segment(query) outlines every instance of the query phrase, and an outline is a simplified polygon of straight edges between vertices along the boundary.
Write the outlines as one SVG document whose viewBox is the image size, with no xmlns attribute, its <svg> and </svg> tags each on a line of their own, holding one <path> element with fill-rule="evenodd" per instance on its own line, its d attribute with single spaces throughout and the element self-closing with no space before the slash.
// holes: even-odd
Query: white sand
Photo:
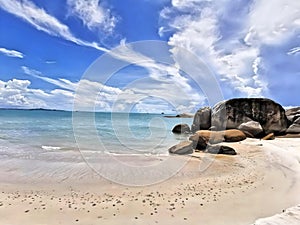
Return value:
<svg viewBox="0 0 300 225">
<path fill-rule="evenodd" d="M 145 187 L 128 187 L 115 184 L 100 177 L 91 170 L 81 159 L 77 153 L 73 153 L 71 160 L 63 160 L 59 162 L 50 160 L 56 153 L 49 152 L 49 161 L 45 162 L 33 159 L 11 159 L 10 157 L 2 158 L 0 164 L 0 224 L 22 224 L 26 225 L 39 224 L 131 224 L 172 224 L 239 225 L 253 224 L 257 220 L 256 224 L 266 224 L 264 219 L 259 219 L 281 213 L 286 209 L 300 203 L 300 139 L 289 139 L 279 138 L 272 141 L 264 141 L 248 139 L 240 143 L 223 143 L 235 148 L 238 153 L 237 156 L 215 156 L 196 152 L 187 165 L 172 178 L 159 184 Z M 286 211 L 283 213 L 299 223 L 299 218 Z M 272 224 L 291 224 L 278 222 L 286 217 L 277 216 L 271 218 L 279 223 Z M 210 165 L 205 171 L 200 170 L 206 165 Z M 292 213 L 299 214 L 299 210 L 294 210 Z M 128 158 L 129 161 L 137 159 Z M 141 164 L 146 162 L 141 160 Z"/>
</svg>

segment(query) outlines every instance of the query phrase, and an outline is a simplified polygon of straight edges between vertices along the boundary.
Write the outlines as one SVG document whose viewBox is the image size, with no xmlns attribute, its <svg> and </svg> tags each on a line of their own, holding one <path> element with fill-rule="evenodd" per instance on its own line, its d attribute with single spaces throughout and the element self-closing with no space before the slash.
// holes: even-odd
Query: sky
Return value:
<svg viewBox="0 0 300 225">
<path fill-rule="evenodd" d="M 99 111 L 120 111 L 129 110 L 139 112 L 194 112 L 202 106 L 213 104 L 211 94 L 219 89 L 223 99 L 242 97 L 269 97 L 284 106 L 300 106 L 300 1 L 288 0 L 170 0 L 55 0 L 48 1 L 38 0 L 0 0 L 0 108 L 39 108 L 73 110 L 75 104 L 80 105 L 82 109 L 88 109 L 92 106 Z M 183 62 L 179 53 L 181 49 L 185 49 L 206 65 L 210 72 L 203 71 L 193 76 L 184 70 L 190 62 Z M 104 79 L 106 65 L 100 62 L 92 77 L 84 76 L 101 58 L 108 55 L 117 64 L 123 62 L 125 66 L 109 76 L 109 79 Z M 148 42 L 154 40 L 163 42 L 166 48 L 161 48 Z M 168 53 L 168 64 L 164 64 L 157 59 Z M 141 48 L 135 48 L 133 43 L 145 41 Z M 209 86 L 204 82 L 208 79 L 213 79 L 217 82 Z M 153 58 L 152 51 L 158 56 Z"/>
</svg>

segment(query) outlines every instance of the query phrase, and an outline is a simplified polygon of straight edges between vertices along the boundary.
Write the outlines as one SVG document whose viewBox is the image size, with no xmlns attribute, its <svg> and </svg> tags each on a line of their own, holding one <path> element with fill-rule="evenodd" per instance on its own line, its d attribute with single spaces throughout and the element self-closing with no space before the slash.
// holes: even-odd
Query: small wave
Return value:
<svg viewBox="0 0 300 225">
<path fill-rule="evenodd" d="M 47 151 L 59 150 L 63 149 L 61 147 L 49 146 L 42 146 L 42 150 L 43 149 Z"/>
</svg>

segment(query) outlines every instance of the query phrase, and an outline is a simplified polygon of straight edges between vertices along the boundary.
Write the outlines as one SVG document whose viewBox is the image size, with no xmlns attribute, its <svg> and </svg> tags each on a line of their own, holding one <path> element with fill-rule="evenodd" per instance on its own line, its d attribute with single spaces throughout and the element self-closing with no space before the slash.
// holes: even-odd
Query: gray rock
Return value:
<svg viewBox="0 0 300 225">
<path fill-rule="evenodd" d="M 249 121 L 244 123 L 243 123 L 240 125 L 239 125 L 238 129 L 243 131 L 245 133 L 249 133 L 253 136 L 255 137 L 260 134 L 264 131 L 262 127 L 259 122 L 253 121 Z"/>
<path fill-rule="evenodd" d="M 213 145 L 215 146 L 211 146 L 207 148 L 207 152 L 213 154 L 223 154 L 230 155 L 234 155 L 238 154 L 236 152 L 233 148 L 227 146 L 219 145 Z"/>
<path fill-rule="evenodd" d="M 191 132 L 190 128 L 188 124 L 177 124 L 172 130 L 173 133 L 180 133 L 178 134 L 185 133 L 189 133 Z"/>
<path fill-rule="evenodd" d="M 297 118 L 294 122 L 294 124 L 300 124 L 300 118 Z"/>
<path fill-rule="evenodd" d="M 192 131 L 193 133 L 197 131 L 202 129 L 205 130 L 209 129 L 211 126 L 211 108 L 209 107 L 205 107 L 200 109 L 196 112 L 193 122 L 192 127 Z"/>
<path fill-rule="evenodd" d="M 255 121 L 260 123 L 266 134 L 272 133 L 284 133 L 288 125 L 288 121 L 286 116 L 285 111 L 282 106 L 275 102 L 269 99 L 261 98 L 240 98 L 238 99 L 233 99 L 221 102 L 214 106 L 212 111 L 211 120 L 211 125 L 215 126 L 219 129 L 232 129 L 237 128 L 243 123 L 251 121 Z"/>
<path fill-rule="evenodd" d="M 193 142 L 191 141 L 184 141 L 170 148 L 169 149 L 169 153 L 174 154 L 184 155 L 185 154 L 192 154 L 193 152 Z"/>
<path fill-rule="evenodd" d="M 298 120 L 296 119 L 300 118 L 300 107 L 293 107 L 295 108 L 291 108 L 285 111 L 287 112 L 285 113 L 291 125 L 292 124 L 293 124 L 295 120 Z"/>
<path fill-rule="evenodd" d="M 291 116 L 295 115 L 300 114 L 300 107 L 293 107 L 295 108 L 291 108 L 285 111 L 287 112 L 286 113 L 285 112 L 286 116 Z"/>
<path fill-rule="evenodd" d="M 300 133 L 300 118 L 297 118 L 291 126 L 289 126 L 289 127 L 286 132 L 286 133 L 290 133 L 294 134 L 296 133 Z"/>
<path fill-rule="evenodd" d="M 207 140 L 201 136 L 197 134 L 195 134 L 191 136 L 190 135 L 189 140 L 193 142 L 193 148 L 198 150 L 202 150 L 206 149 L 207 145 Z"/>
<path fill-rule="evenodd" d="M 300 124 L 293 124 L 287 129 L 286 133 L 300 133 Z"/>
</svg>

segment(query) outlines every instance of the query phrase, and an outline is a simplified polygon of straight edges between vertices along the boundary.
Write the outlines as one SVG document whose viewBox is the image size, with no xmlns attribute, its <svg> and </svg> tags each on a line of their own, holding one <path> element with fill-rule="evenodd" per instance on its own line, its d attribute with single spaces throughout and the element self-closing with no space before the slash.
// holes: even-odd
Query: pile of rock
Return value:
<svg viewBox="0 0 300 225">
<path fill-rule="evenodd" d="M 258 138 L 266 140 L 271 140 L 275 138 L 275 135 L 281 135 L 289 133 L 300 133 L 300 107 L 291 109 L 285 111 L 281 105 L 269 99 L 263 98 L 238 98 L 236 99 L 232 99 L 218 103 L 213 108 L 205 107 L 198 110 L 194 117 L 193 123 L 190 130 L 188 124 L 180 124 L 174 127 L 173 132 L 178 133 L 194 133 L 189 137 L 189 141 L 184 142 L 169 149 L 169 152 L 175 154 L 188 154 L 196 150 L 204 150 L 210 153 L 229 154 L 233 154 L 235 151 L 227 146 L 214 145 L 223 142 L 236 142 L 244 140 L 248 137 L 253 138 Z"/>
</svg>

